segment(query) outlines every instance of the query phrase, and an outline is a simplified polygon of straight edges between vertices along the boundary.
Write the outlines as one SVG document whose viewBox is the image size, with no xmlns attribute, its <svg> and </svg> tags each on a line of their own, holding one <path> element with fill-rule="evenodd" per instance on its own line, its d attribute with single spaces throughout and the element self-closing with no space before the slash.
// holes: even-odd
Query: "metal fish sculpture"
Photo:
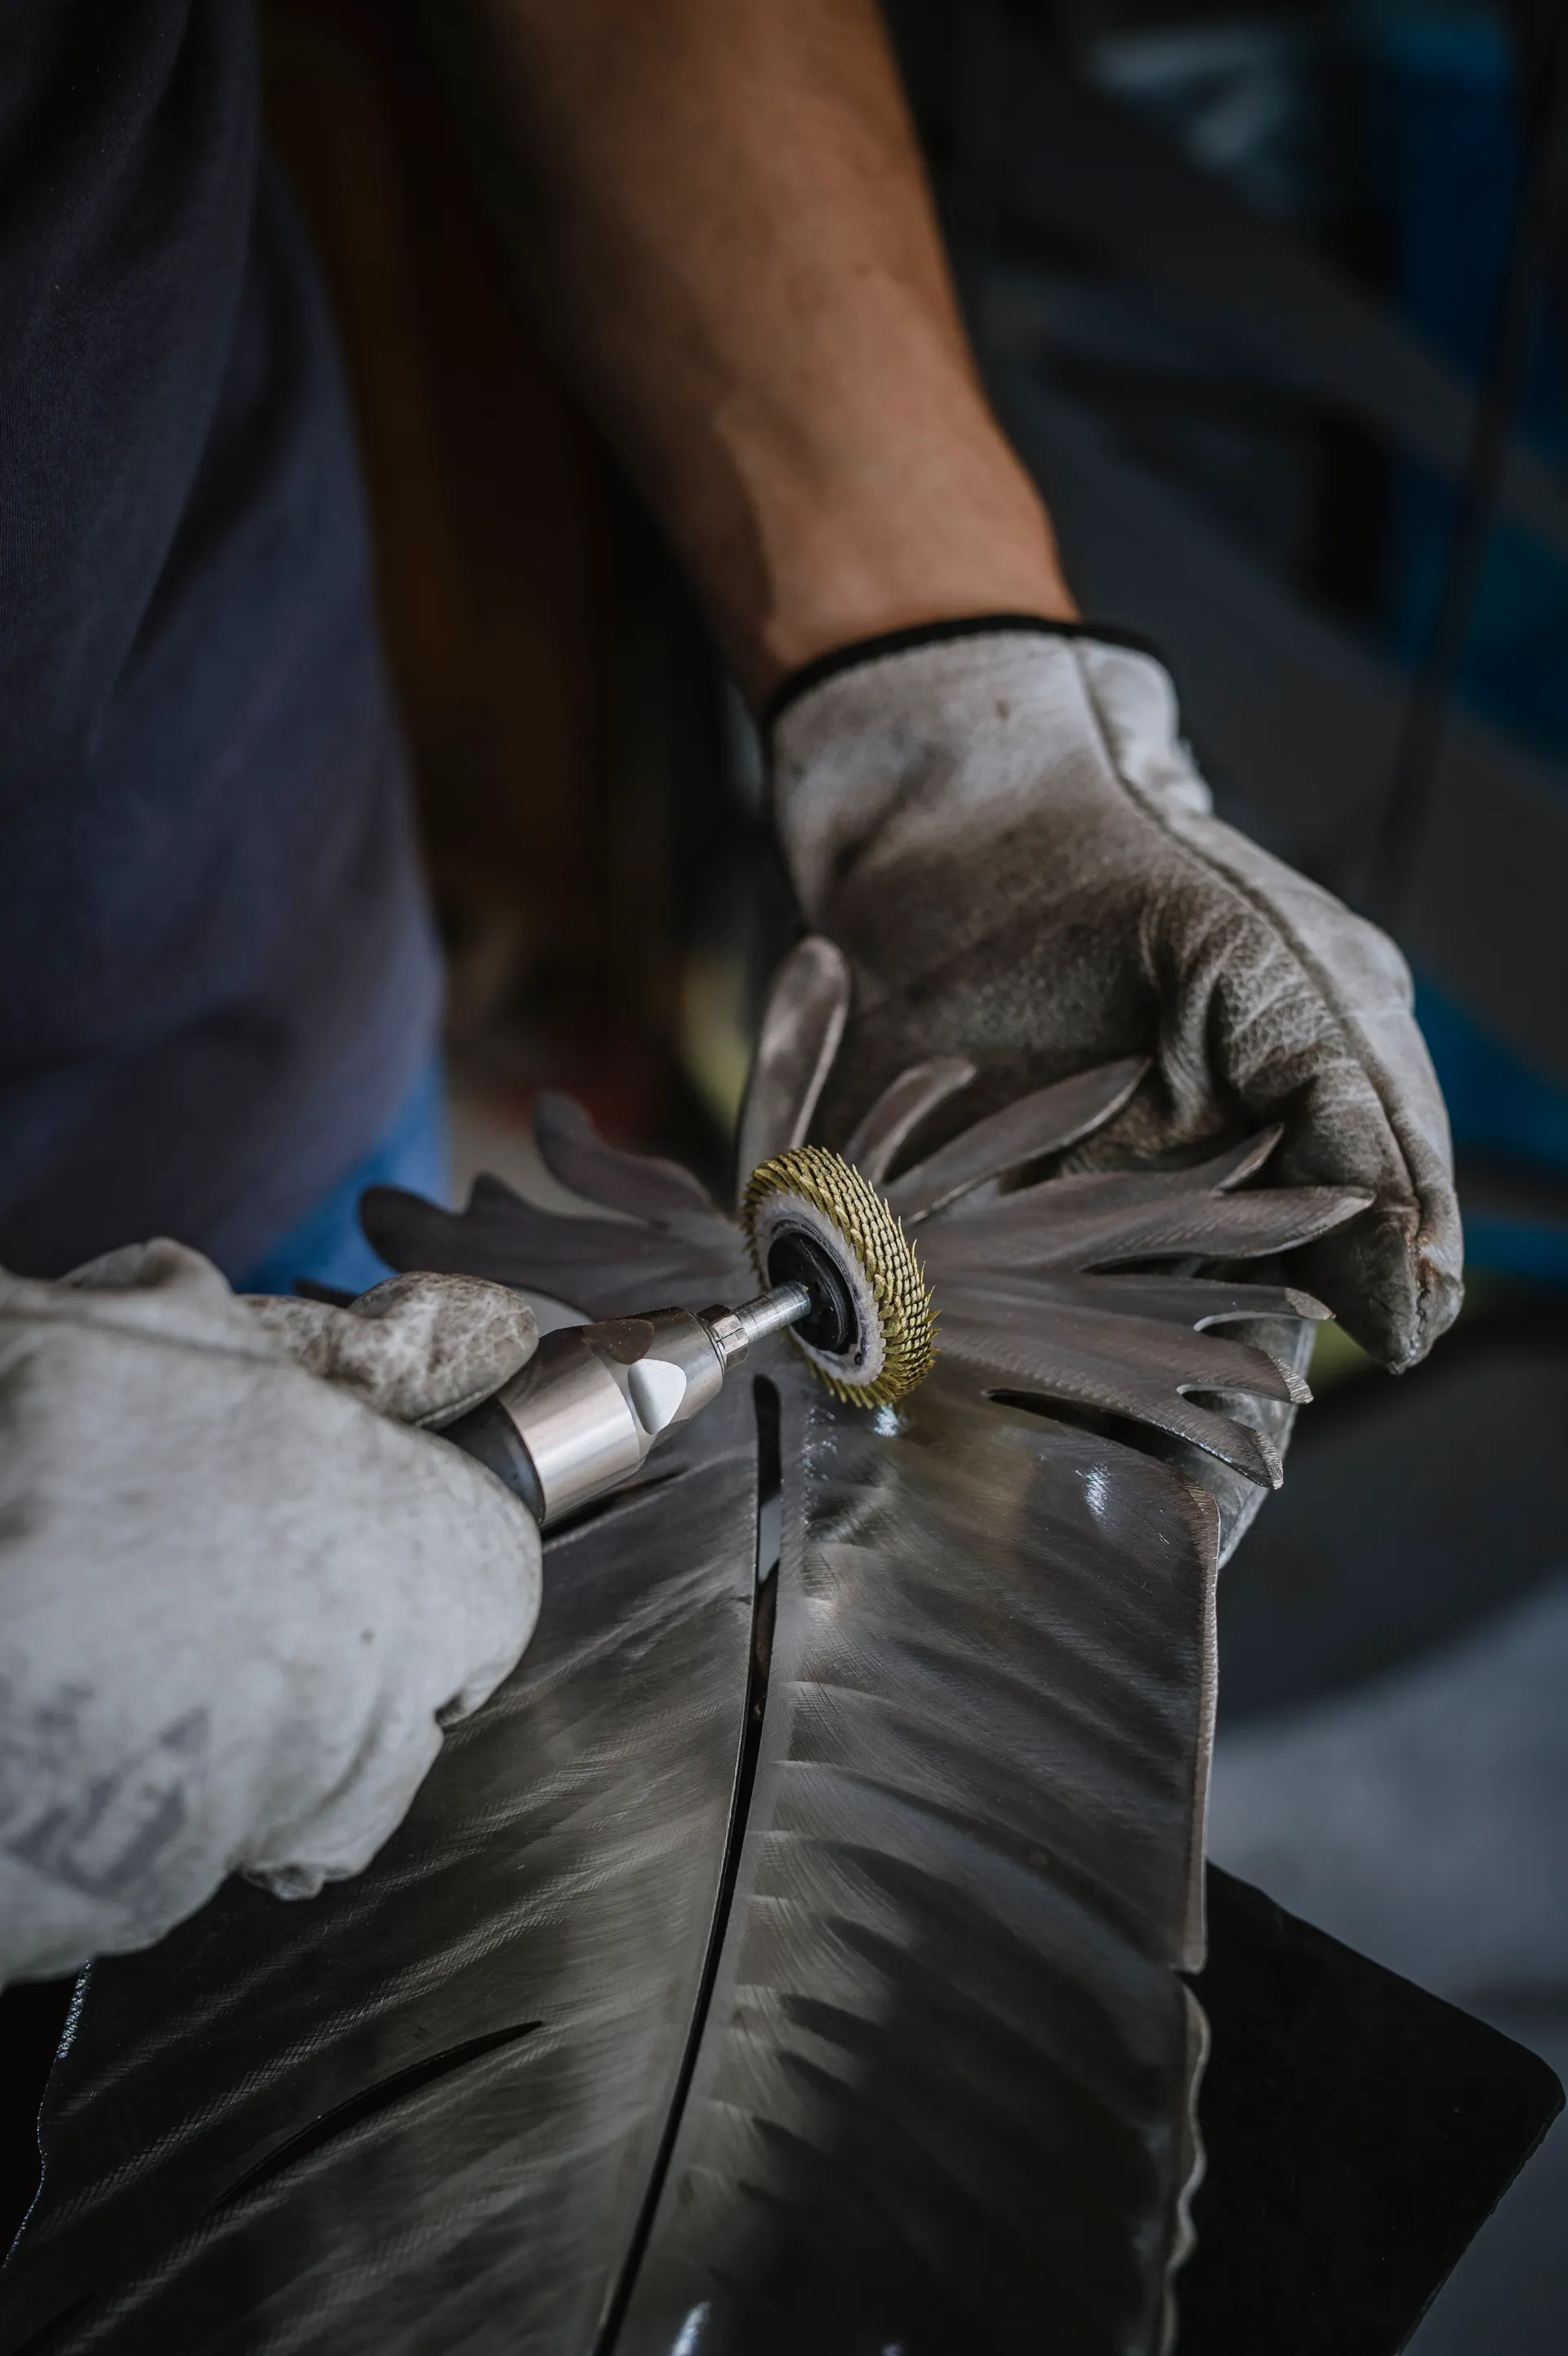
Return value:
<svg viewBox="0 0 1568 2356">
<path fill-rule="evenodd" d="M 1212 1712 L 1216 1568 L 1279 1469 L 1317 1303 L 1234 1268 L 1286 1252 L 1363 1207 L 1344 1191 L 1261 1186 L 1267 1136 L 1197 1169 L 1064 1174 L 1058 1158 L 1115 1114 L 1143 1074 L 1123 1063 L 1040 1090 L 919 1156 L 920 1126 L 973 1076 L 950 1059 L 902 1075 L 844 1148 L 917 1243 L 940 1318 L 934 1370 L 897 1408 L 833 1399 L 786 1339 L 626 1488 L 550 1537 L 543 1612 L 531 1651 L 489 1708 L 454 1730 L 403 1826 L 362 1877 L 294 1906 L 235 1881 L 156 1949 L 89 1968 L 45 2102 L 41 2192 L 0 2282 L 3 2356 L 781 2356 L 1155 2355 L 1169 2344 L 1197 2155 L 1193 2109 L 1205 2025 L 1185 1979 L 1202 1961 L 1201 1808 Z M 393 1266 L 469 1271 L 548 1293 L 585 1315 L 740 1297 L 748 1275 L 744 1232 L 683 1170 L 607 1147 L 567 1100 L 541 1105 L 540 1151 L 590 1213 L 557 1217 L 483 1178 L 461 1214 L 385 1192 L 366 1200 L 366 1230 Z M 786 962 L 766 1017 L 739 1148 L 742 1170 L 803 1145 L 845 1016 L 848 978 L 832 945 L 809 940 Z"/>
</svg>

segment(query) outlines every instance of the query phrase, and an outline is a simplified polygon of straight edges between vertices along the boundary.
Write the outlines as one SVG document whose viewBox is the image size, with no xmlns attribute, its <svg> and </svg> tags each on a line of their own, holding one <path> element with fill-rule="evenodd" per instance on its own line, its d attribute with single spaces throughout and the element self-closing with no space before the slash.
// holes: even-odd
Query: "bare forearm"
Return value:
<svg viewBox="0 0 1568 2356">
<path fill-rule="evenodd" d="M 1072 612 L 1042 506 L 985 406 L 962 336 L 917 151 L 871 0 L 474 0 L 536 190 L 532 235 L 540 273 L 585 380 L 694 574 L 744 685 L 757 697 L 802 661 L 847 640 L 929 619 L 1011 608 L 1067 616 Z"/>
</svg>

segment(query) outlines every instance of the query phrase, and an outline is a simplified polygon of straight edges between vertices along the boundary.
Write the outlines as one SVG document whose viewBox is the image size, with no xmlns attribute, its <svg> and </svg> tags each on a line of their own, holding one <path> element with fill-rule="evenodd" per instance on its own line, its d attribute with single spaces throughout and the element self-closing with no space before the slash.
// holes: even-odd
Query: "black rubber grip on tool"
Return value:
<svg viewBox="0 0 1568 2356">
<path fill-rule="evenodd" d="M 543 1522 L 544 1498 L 533 1461 L 510 1416 L 491 1398 L 443 1429 L 439 1436 L 458 1446 L 490 1471 L 530 1511 L 536 1522 Z"/>
<path fill-rule="evenodd" d="M 807 1231 L 790 1228 L 781 1232 L 769 1251 L 767 1266 L 768 1283 L 774 1288 L 796 1282 L 804 1284 L 811 1296 L 811 1310 L 794 1327 L 800 1337 L 812 1347 L 837 1356 L 855 1351 L 861 1339 L 854 1301 L 845 1280 L 823 1245 Z"/>
</svg>

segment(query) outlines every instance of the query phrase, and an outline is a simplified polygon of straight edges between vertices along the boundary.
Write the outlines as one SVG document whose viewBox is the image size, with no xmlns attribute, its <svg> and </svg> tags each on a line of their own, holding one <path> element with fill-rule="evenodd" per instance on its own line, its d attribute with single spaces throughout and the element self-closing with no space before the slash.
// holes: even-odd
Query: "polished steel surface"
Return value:
<svg viewBox="0 0 1568 2356">
<path fill-rule="evenodd" d="M 811 1508 L 788 1513 L 761 1748 L 721 1968 L 666 2185 L 618 2350 L 660 2356 L 682 2344 L 743 2356 L 800 2351 L 1155 2350 L 1191 2160 L 1188 2094 L 1199 2031 L 1176 1968 L 1197 1952 L 1190 1879 L 1196 1845 L 1194 1760 L 1201 1740 L 1210 1525 L 1164 1467 L 1030 1415 L 982 1407 L 941 1362 L 891 1430 L 881 1431 L 794 1387 L 786 1398 L 784 1452 L 811 1465 Z"/>
<path fill-rule="evenodd" d="M 1058 2356 L 1153 2356 L 1169 2339 L 1171 2273 L 1184 2249 L 1201 2021 L 1181 1977 L 1202 1955 L 1198 1863 L 1213 1675 L 1212 1581 L 1227 1533 L 1275 1475 L 1316 1304 L 1279 1282 L 1238 1278 L 1359 1209 L 1359 1197 L 1267 1185 L 1268 1139 L 1193 1172 L 1051 1174 L 1050 1157 L 1121 1102 L 1135 1075 L 1084 1075 L 897 1172 L 918 1123 L 958 1082 L 930 1067 L 861 1123 L 925 1258 L 943 1325 L 938 1369 L 898 1409 L 854 1410 L 827 1398 L 779 1340 L 615 1497 L 551 1540 L 536 1643 L 495 1703 L 454 1734 L 405 1826 L 361 1879 L 293 1907 L 236 1884 L 157 1951 L 94 1966 L 47 2104 L 45 2189 L 8 2273 L 0 2349 L 199 2356 L 779 2356 L 1050 2350 Z M 538 1123 L 550 1168 L 611 1215 L 556 1220 L 484 1181 L 461 1215 L 384 1194 L 366 1206 L 371 1235 L 394 1264 L 464 1269 L 544 1288 L 602 1317 L 653 1299 L 700 1305 L 745 1290 L 740 1236 L 682 1173 L 608 1149 L 557 1102 Z M 789 1143 L 843 1023 L 828 959 L 795 958 L 768 1020 L 750 1135 L 768 1151 Z"/>
</svg>

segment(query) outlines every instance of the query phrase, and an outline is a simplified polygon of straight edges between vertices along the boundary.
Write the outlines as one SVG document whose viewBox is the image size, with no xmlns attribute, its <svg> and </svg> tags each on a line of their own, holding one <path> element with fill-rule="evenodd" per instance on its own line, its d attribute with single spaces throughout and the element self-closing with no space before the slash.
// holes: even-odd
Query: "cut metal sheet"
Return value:
<svg viewBox="0 0 1568 2356">
<path fill-rule="evenodd" d="M 764 1162 L 807 1141 L 812 1114 L 840 1044 L 849 1003 L 847 961 L 837 945 L 818 935 L 800 942 L 787 961 L 788 987 L 772 991 L 762 1017 L 758 1043 L 738 1122 L 737 1168 L 742 1180 Z"/>
<path fill-rule="evenodd" d="M 1238 1280 L 1230 1263 L 1316 1235 L 1361 1198 L 1257 1185 L 1268 1140 L 1200 1172 L 1038 1176 L 1043 1160 L 1082 1133 L 1084 1090 L 1113 1110 L 1126 1074 L 1063 1090 L 1055 1126 L 1035 1105 L 1019 1133 L 1035 1181 L 1009 1194 L 992 1143 L 970 1150 L 971 1188 L 910 1217 L 950 1337 L 934 1375 L 896 1412 L 838 1406 L 783 1341 L 628 1489 L 550 1540 L 539 1635 L 500 1695 L 452 1736 L 405 1825 L 363 1877 L 295 1906 L 235 1883 L 156 1950 L 92 1967 L 45 2104 L 43 2192 L 6 2272 L 0 2350 L 194 2356 L 722 2356 L 1052 2350 L 1068 2356 L 1153 2356 L 1166 2344 L 1196 2157 L 1192 2105 L 1203 2024 L 1181 1976 L 1201 1960 L 1201 1801 L 1212 1708 L 1213 1573 L 1238 1496 L 1272 1478 L 1312 1302 Z M 459 1215 L 393 1193 L 367 1200 L 367 1230 L 394 1265 L 475 1271 L 573 1298 L 586 1313 L 736 1297 L 747 1280 L 739 1231 L 681 1174 L 602 1146 L 578 1115 L 552 1107 L 541 1125 L 551 1168 L 616 1216 L 554 1219 L 487 1181 Z M 804 1122 L 789 1090 L 818 1086 L 843 1023 L 824 958 L 794 958 L 768 1024 L 758 1088 L 775 1134 Z M 868 1120 L 891 1137 L 909 1092 Z"/>
<path fill-rule="evenodd" d="M 976 1077 L 976 1067 L 964 1057 L 940 1057 L 909 1067 L 881 1096 L 848 1138 L 843 1148 L 843 1157 L 873 1183 L 881 1186 L 907 1140 L 939 1106 L 968 1086 Z"/>
<path fill-rule="evenodd" d="M 1044 1152 L 1060 1151 L 1103 1125 L 1131 1097 L 1150 1066 L 1147 1059 L 1131 1058 L 1048 1086 L 982 1119 L 894 1182 L 887 1191 L 893 1205 L 906 1219 L 927 1215 L 991 1179 L 1019 1168 Z"/>
</svg>

